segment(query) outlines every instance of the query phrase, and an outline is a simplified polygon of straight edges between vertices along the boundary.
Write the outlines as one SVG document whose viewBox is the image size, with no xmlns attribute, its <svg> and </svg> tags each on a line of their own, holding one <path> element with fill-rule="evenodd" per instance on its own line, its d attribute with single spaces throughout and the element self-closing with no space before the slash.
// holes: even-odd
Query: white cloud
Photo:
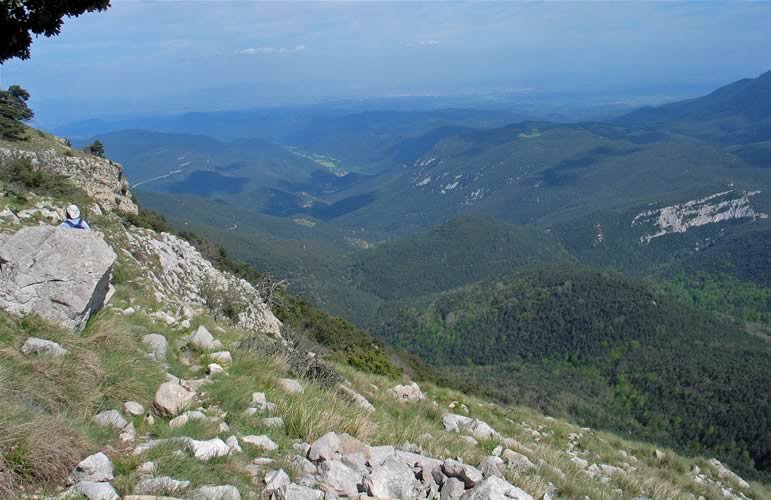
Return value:
<svg viewBox="0 0 771 500">
<path fill-rule="evenodd" d="M 433 39 L 423 39 L 425 40 L 421 40 L 414 42 L 409 42 L 407 43 L 407 47 L 427 47 L 439 45 L 441 43 L 437 40 Z"/>
<path fill-rule="evenodd" d="M 237 54 L 244 55 L 271 54 L 303 52 L 306 48 L 305 45 L 298 45 L 294 47 L 254 47 L 242 49 L 236 52 Z"/>
</svg>

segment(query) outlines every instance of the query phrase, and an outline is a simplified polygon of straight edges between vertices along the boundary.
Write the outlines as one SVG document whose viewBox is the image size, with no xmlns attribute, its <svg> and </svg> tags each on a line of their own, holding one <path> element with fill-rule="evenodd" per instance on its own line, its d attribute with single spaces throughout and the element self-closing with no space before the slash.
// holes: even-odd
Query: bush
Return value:
<svg viewBox="0 0 771 500">
<path fill-rule="evenodd" d="M 41 169 L 33 167 L 31 160 L 24 158 L 17 158 L 0 162 L 0 179 L 13 191 L 32 191 L 39 195 L 46 195 L 58 198 L 65 198 L 78 200 L 82 202 L 86 199 L 86 195 L 78 188 L 71 183 L 67 177 L 47 172 Z"/>
<path fill-rule="evenodd" d="M 87 146 L 84 150 L 87 153 L 91 154 L 100 158 L 105 158 L 105 151 L 104 146 L 98 139 L 91 144 Z"/>
<path fill-rule="evenodd" d="M 162 214 L 157 213 L 140 207 L 138 214 L 124 214 L 124 219 L 130 224 L 137 227 L 153 230 L 157 232 L 162 232 L 173 233 L 173 230 Z"/>
</svg>

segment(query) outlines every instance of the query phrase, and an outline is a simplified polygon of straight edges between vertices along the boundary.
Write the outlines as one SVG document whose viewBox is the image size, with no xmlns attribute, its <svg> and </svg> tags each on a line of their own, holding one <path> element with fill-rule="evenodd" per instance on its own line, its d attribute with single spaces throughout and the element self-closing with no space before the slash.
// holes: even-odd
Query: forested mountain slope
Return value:
<svg viewBox="0 0 771 500">
<path fill-rule="evenodd" d="M 743 324 L 691 308 L 639 282 L 603 271 L 559 269 L 522 273 L 424 298 L 418 304 L 406 302 L 382 309 L 376 333 L 394 345 L 408 348 L 438 366 L 448 379 L 462 380 L 486 393 L 514 401 L 537 404 L 549 411 L 573 414 L 587 423 L 624 429 L 665 440 L 691 451 L 718 450 L 749 471 L 754 468 L 767 474 L 771 465 L 771 430 L 768 423 L 770 382 L 771 350 L 768 344 L 749 335 Z"/>
<path fill-rule="evenodd" d="M 162 220 L 142 210 L 123 212 L 96 200 L 71 183 L 56 160 L 36 164 L 18 158 L 0 160 L 0 187 L 4 199 L 0 219 L 0 252 L 3 256 L 4 293 L 17 284 L 19 264 L 30 258 L 16 246 L 30 234 L 46 234 L 81 249 L 80 266 L 55 266 L 60 260 L 46 245 L 30 248 L 38 259 L 21 272 L 33 272 L 43 261 L 57 269 L 57 276 L 42 276 L 45 283 L 68 288 L 68 277 L 96 267 L 91 245 L 108 246 L 103 277 L 91 277 L 100 289 L 114 288 L 109 297 L 84 288 L 75 293 L 95 296 L 82 333 L 31 314 L 0 311 L 0 373 L 6 390 L 0 391 L 0 497 L 92 498 L 173 495 L 177 498 L 314 498 L 367 495 L 414 499 L 439 496 L 441 489 L 453 489 L 468 498 L 532 498 L 633 495 L 762 497 L 769 489 L 761 483 L 748 483 L 714 459 L 683 457 L 671 450 L 574 425 L 523 407 L 504 406 L 427 382 L 419 387 L 402 376 L 381 344 L 349 323 L 326 315 L 292 296 L 273 297 L 269 281 L 253 269 L 229 260 L 217 246 L 189 233 L 185 238 L 167 232 Z M 74 199 L 86 207 L 93 230 L 79 241 L 69 229 L 56 229 L 64 207 Z M 36 287 L 37 298 L 51 300 L 44 287 Z M 102 173 L 120 179 L 119 165 Z M 82 157 L 93 164 L 107 161 Z"/>
<path fill-rule="evenodd" d="M 662 129 L 721 144 L 746 144 L 771 140 L 771 70 L 755 78 L 746 78 L 722 87 L 703 97 L 671 103 L 652 108 L 648 107 L 635 111 L 616 120 L 619 123 L 630 126 Z"/>
</svg>

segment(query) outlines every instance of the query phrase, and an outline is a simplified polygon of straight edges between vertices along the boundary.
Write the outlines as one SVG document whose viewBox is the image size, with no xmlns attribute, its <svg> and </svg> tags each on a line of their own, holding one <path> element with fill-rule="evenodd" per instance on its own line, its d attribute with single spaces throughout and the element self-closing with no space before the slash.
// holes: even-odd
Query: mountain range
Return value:
<svg viewBox="0 0 771 500">
<path fill-rule="evenodd" d="M 723 87 L 706 96 L 635 111 L 605 122 L 561 123 L 535 120 L 517 121 L 508 114 L 468 110 L 364 112 L 305 115 L 275 110 L 253 115 L 234 113 L 165 122 L 165 129 L 127 130 L 96 134 L 116 160 L 122 162 L 143 206 L 161 212 L 178 231 L 195 231 L 222 245 L 228 254 L 291 282 L 290 288 L 314 305 L 349 319 L 388 343 L 429 361 L 444 382 L 502 400 L 520 402 L 601 427 L 637 433 L 691 453 L 716 452 L 746 473 L 767 478 L 771 464 L 766 391 L 747 388 L 766 387 L 771 363 L 771 253 L 767 251 L 771 229 L 771 167 L 768 127 L 771 105 L 771 72 Z"/>
</svg>

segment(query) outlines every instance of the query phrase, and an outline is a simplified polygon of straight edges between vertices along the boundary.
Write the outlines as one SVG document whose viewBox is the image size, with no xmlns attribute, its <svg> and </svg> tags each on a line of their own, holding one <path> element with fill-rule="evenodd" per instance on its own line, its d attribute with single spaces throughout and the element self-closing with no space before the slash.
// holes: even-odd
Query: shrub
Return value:
<svg viewBox="0 0 771 500">
<path fill-rule="evenodd" d="M 92 144 L 89 145 L 83 150 L 87 153 L 91 154 L 100 158 L 105 158 L 105 151 L 104 146 L 99 140 L 95 140 Z"/>
<path fill-rule="evenodd" d="M 140 208 L 137 214 L 125 214 L 124 219 L 130 224 L 137 227 L 153 230 L 157 232 L 162 232 L 173 233 L 173 230 L 163 215 L 143 208 Z"/>
<path fill-rule="evenodd" d="M 26 191 L 32 191 L 39 195 L 47 195 L 57 198 L 65 198 L 77 200 L 83 202 L 87 196 L 78 188 L 71 183 L 67 177 L 47 172 L 33 166 L 30 159 L 24 158 L 14 158 L 0 163 L 0 178 L 11 190 Z"/>
</svg>

